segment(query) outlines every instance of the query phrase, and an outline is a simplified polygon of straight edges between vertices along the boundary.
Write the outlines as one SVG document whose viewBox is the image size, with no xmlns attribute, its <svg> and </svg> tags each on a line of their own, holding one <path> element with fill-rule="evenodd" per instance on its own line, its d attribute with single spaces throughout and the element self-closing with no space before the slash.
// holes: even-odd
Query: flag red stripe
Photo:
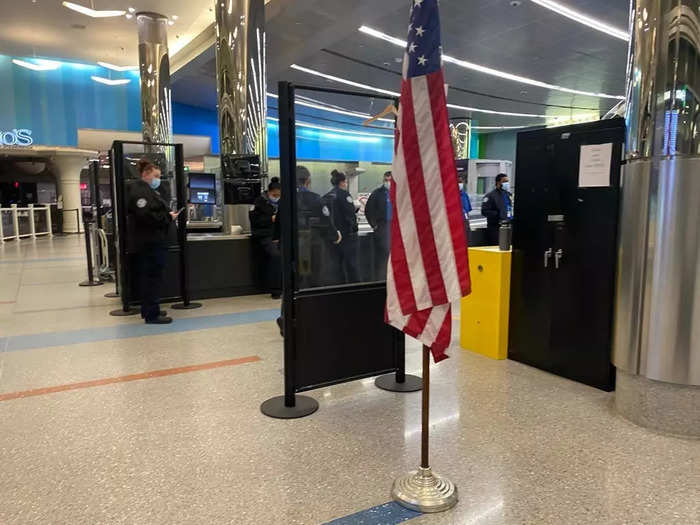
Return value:
<svg viewBox="0 0 700 525">
<path fill-rule="evenodd" d="M 448 124 L 448 118 L 444 85 L 444 76 L 442 70 L 428 75 L 427 81 L 433 117 L 439 161 L 441 172 L 442 185 L 456 265 L 462 295 L 467 295 L 470 290 L 468 259 L 468 249 L 465 226 L 460 199 L 456 186 L 456 168 L 453 149 Z"/>
<path fill-rule="evenodd" d="M 404 80 L 401 99 L 402 113 L 401 145 L 403 149 L 407 180 L 409 184 L 414 219 L 421 249 L 423 263 L 433 304 L 443 304 L 448 301 L 436 248 L 431 215 L 427 198 L 422 162 L 420 156 L 420 150 L 414 109 L 412 88 L 410 80 Z"/>
<path fill-rule="evenodd" d="M 421 310 L 410 316 L 408 323 L 407 323 L 404 331 L 413 337 L 412 333 L 418 334 L 422 334 L 430 316 L 432 309 L 427 309 L 425 310 Z"/>
<path fill-rule="evenodd" d="M 396 201 L 396 185 L 392 183 L 390 191 L 392 209 L 391 238 L 391 247 L 390 262 L 391 263 L 395 286 L 395 290 L 387 290 L 388 293 L 396 293 L 398 298 L 399 304 L 403 313 L 406 314 L 416 310 L 416 301 L 414 296 L 404 243 L 401 234 L 398 211 Z"/>
<path fill-rule="evenodd" d="M 434 344 L 432 345 L 431 350 L 433 354 L 433 360 L 437 363 L 449 357 L 445 354 L 445 350 L 449 347 L 451 339 L 452 321 L 451 308 L 448 308 L 446 315 Z"/>
</svg>

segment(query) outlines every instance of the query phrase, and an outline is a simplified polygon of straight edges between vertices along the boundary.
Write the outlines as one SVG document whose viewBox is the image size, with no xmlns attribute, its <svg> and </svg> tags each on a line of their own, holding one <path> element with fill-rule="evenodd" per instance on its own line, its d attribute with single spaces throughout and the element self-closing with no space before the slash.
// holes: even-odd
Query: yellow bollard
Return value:
<svg viewBox="0 0 700 525">
<path fill-rule="evenodd" d="M 473 351 L 493 359 L 506 359 L 508 346 L 509 301 L 510 293 L 511 251 L 501 251 L 496 247 L 469 248 L 469 258 L 472 293 L 461 300 L 460 343 L 463 349 Z"/>
</svg>

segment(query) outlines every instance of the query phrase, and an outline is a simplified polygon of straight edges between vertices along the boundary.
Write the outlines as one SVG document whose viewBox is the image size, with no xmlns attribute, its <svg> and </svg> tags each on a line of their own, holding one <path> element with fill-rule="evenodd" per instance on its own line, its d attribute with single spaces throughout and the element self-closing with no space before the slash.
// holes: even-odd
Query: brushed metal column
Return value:
<svg viewBox="0 0 700 525">
<path fill-rule="evenodd" d="M 142 129 L 144 142 L 151 142 L 172 143 L 173 139 L 171 90 L 170 83 L 170 71 L 167 36 L 168 20 L 164 15 L 151 12 L 138 12 L 136 16 L 139 40 L 139 61 L 141 85 Z"/>
<path fill-rule="evenodd" d="M 700 420 L 697 413 L 681 413 L 691 397 L 700 403 L 700 303 L 700 125 L 700 0 L 632 0 L 630 22 L 632 36 L 628 72 L 627 123 L 627 159 L 623 179 L 613 360 L 618 370 L 617 407 L 623 414 L 640 423 L 677 434 L 700 434 Z"/>
<path fill-rule="evenodd" d="M 267 142 L 266 63 L 265 5 L 264 0 L 224 0 L 216 3 L 216 49 L 218 112 L 221 154 L 259 154 L 263 177 L 267 177 L 268 169 Z M 248 230 L 248 206 L 224 207 L 224 225 L 228 228 L 233 220 Z"/>
</svg>

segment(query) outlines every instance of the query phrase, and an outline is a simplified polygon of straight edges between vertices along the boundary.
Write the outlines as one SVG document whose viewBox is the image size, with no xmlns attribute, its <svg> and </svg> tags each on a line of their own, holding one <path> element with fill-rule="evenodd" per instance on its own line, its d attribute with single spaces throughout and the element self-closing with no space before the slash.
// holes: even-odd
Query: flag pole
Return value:
<svg viewBox="0 0 700 525">
<path fill-rule="evenodd" d="M 396 479 L 392 488 L 392 498 L 404 507 L 421 512 L 440 512 L 448 510 L 458 502 L 457 488 L 450 480 L 432 472 L 429 459 L 429 426 L 430 388 L 430 347 L 423 345 L 423 359 L 422 418 L 421 447 L 421 464 L 419 469 Z"/>
<path fill-rule="evenodd" d="M 429 429 L 430 389 L 430 348 L 424 345 L 423 348 L 423 371 L 422 375 L 423 379 L 422 400 L 422 430 L 421 434 L 422 438 L 421 449 L 421 468 L 426 469 L 430 468 L 429 453 Z"/>
</svg>

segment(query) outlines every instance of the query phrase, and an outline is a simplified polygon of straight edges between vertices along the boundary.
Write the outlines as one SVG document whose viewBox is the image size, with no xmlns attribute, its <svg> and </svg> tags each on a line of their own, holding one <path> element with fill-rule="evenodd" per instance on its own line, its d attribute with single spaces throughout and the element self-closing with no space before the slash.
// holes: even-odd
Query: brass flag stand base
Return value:
<svg viewBox="0 0 700 525">
<path fill-rule="evenodd" d="M 414 471 L 395 480 L 392 489 L 392 498 L 404 507 L 417 511 L 426 513 L 446 511 L 456 505 L 458 498 L 457 488 L 450 480 L 433 473 L 429 463 L 429 423 L 430 349 L 424 345 L 423 352 L 422 426 L 422 437 L 421 466 L 418 470 Z"/>
</svg>

